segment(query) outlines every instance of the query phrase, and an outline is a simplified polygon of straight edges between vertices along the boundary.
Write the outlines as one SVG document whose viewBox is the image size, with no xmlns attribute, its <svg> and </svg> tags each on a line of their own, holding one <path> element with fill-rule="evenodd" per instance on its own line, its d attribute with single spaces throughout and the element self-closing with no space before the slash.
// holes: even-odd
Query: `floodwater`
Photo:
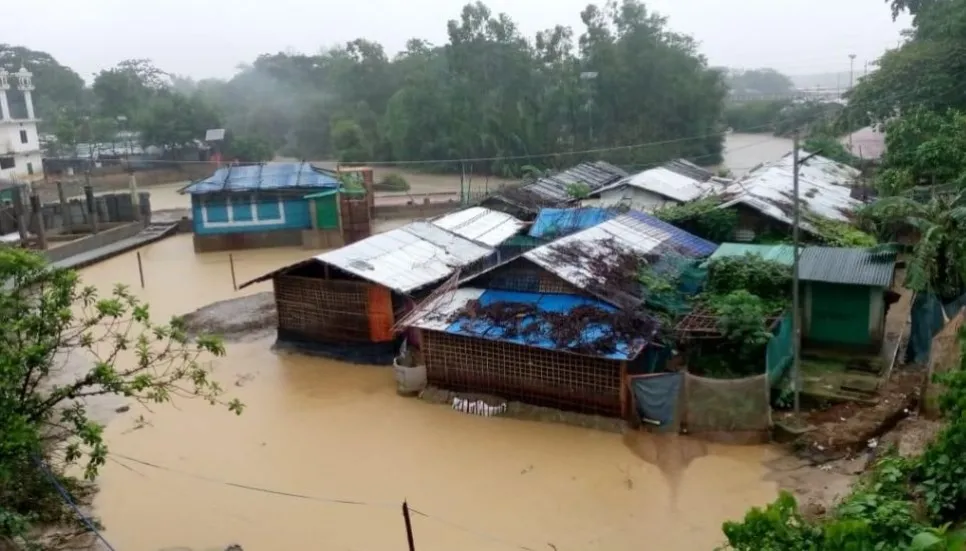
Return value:
<svg viewBox="0 0 966 551">
<path fill-rule="evenodd" d="M 732 133 L 726 136 L 723 167 L 730 169 L 734 174 L 740 176 L 761 163 L 776 160 L 788 153 L 792 150 L 792 140 L 772 136 L 768 134 L 750 134 Z M 397 173 L 403 175 L 411 185 L 411 194 L 456 193 L 460 190 L 460 175 L 429 174 L 402 170 L 394 168 L 376 168 L 374 176 L 377 181 L 387 173 Z M 152 210 L 185 209 L 190 207 L 189 197 L 177 193 L 187 182 L 150 187 Z M 475 176 L 468 183 L 471 192 L 493 188 L 510 181 L 497 178 Z M 379 192 L 378 196 L 406 195 L 397 193 L 385 193 Z"/>
<path fill-rule="evenodd" d="M 309 549 L 373 551 L 406 549 L 406 537 L 400 505 L 405 498 L 411 506 L 415 546 L 422 551 L 480 550 L 710 550 L 722 542 L 721 522 L 741 517 L 748 507 L 774 500 L 777 490 L 763 463 L 776 457 L 774 448 L 707 445 L 684 437 L 662 438 L 636 433 L 624 436 L 560 425 L 471 416 L 395 394 L 392 372 L 387 368 L 352 365 L 296 355 L 275 355 L 265 339 L 229 345 L 227 357 L 216 362 L 216 374 L 228 391 L 248 406 L 240 417 L 198 401 L 184 400 L 148 411 L 135 404 L 129 412 L 114 416 L 105 433 L 114 457 L 103 469 L 95 510 L 107 527 L 105 535 L 115 548 L 130 551 L 183 547 L 202 550 L 237 543 L 247 549 L 280 551 Z M 149 301 L 156 316 L 184 313 L 210 302 L 235 297 L 226 253 L 193 254 L 189 236 L 178 236 L 141 248 L 146 288 L 140 288 L 135 252 L 82 270 L 84 281 L 106 290 L 115 282 L 127 283 Z M 268 249 L 233 253 L 239 283 L 305 256 L 301 249 Z M 134 418 L 143 414 L 149 423 L 135 430 Z M 242 292 L 266 291 L 269 284 L 259 284 Z"/>
</svg>

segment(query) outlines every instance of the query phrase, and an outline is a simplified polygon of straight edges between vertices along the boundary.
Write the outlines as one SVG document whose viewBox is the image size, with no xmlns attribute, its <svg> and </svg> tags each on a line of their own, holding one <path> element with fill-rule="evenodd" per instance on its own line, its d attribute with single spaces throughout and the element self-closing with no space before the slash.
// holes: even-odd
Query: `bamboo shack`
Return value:
<svg viewBox="0 0 966 551">
<path fill-rule="evenodd" d="M 379 234 L 274 271 L 243 284 L 239 288 L 272 279 L 277 310 L 279 343 L 337 358 L 368 363 L 391 363 L 399 339 L 393 330 L 396 319 L 411 310 L 417 300 L 429 294 L 437 284 L 459 271 L 485 262 L 497 252 L 492 247 L 460 236 L 430 222 L 418 221 L 394 230 Z M 509 231 L 500 226 L 493 231 Z"/>
</svg>

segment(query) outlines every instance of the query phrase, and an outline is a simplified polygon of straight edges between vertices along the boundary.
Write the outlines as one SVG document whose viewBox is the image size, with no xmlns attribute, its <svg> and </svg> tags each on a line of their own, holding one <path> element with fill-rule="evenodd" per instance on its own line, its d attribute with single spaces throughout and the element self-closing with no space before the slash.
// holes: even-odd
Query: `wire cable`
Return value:
<svg viewBox="0 0 966 551">
<path fill-rule="evenodd" d="M 75 513 L 82 522 L 106 547 L 110 551 L 115 551 L 115 549 L 90 520 L 79 508 L 70 496 L 68 492 L 59 482 L 44 462 L 39 457 L 34 457 L 35 462 L 58 492 L 62 498 Z"/>
</svg>

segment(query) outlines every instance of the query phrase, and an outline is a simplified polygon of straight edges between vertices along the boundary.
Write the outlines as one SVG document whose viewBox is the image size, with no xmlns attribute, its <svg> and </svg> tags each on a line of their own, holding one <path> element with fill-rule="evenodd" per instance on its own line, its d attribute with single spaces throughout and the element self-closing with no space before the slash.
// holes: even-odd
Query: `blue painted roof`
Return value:
<svg viewBox="0 0 966 551">
<path fill-rule="evenodd" d="M 591 207 L 562 209 L 556 208 L 545 208 L 541 209 L 529 232 L 529 236 L 538 238 L 551 237 L 562 237 L 597 225 L 614 217 L 615 213 L 607 209 Z"/>
<path fill-rule="evenodd" d="M 653 216 L 639 211 L 631 210 L 625 213 L 645 227 L 653 229 L 663 234 L 663 244 L 679 249 L 683 253 L 689 256 L 700 257 L 711 255 L 719 247 L 715 243 L 708 241 Z"/>
<path fill-rule="evenodd" d="M 577 306 L 592 305 L 610 312 L 616 312 L 615 308 L 599 300 L 572 295 L 560 294 L 547 294 L 492 290 L 486 290 L 478 299 L 481 306 L 502 302 L 534 304 L 539 312 L 552 312 L 567 313 Z M 551 350 L 559 350 L 549 332 L 549 327 L 543 327 L 540 335 L 534 335 L 506 337 L 503 329 L 480 319 L 463 318 L 456 321 L 446 328 L 446 333 L 496 340 Z M 642 335 L 640 339 L 636 339 L 632 342 L 618 342 L 614 352 L 599 357 L 615 360 L 629 360 L 637 357 L 647 344 L 647 337 Z M 608 334 L 606 323 L 586 327 L 581 337 L 581 341 L 590 343 Z M 539 321 L 523 319 L 521 323 L 534 322 Z"/>
<path fill-rule="evenodd" d="M 182 192 L 192 194 L 203 194 L 221 192 L 247 192 L 265 190 L 284 190 L 288 189 L 311 190 L 340 187 L 340 182 L 333 173 L 316 168 L 306 162 L 295 162 L 223 167 L 207 178 L 196 181 L 184 188 Z"/>
</svg>

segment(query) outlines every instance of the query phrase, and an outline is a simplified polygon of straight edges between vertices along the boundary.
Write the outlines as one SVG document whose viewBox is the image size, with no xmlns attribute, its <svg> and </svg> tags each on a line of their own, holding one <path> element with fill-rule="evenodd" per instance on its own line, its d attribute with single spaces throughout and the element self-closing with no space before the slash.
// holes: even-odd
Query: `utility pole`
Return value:
<svg viewBox="0 0 966 551">
<path fill-rule="evenodd" d="M 793 361 L 792 370 L 794 390 L 794 413 L 797 420 L 801 421 L 800 396 L 802 387 L 801 366 L 801 327 L 799 305 L 800 307 L 800 271 L 799 267 L 800 237 L 800 213 L 799 180 L 800 166 L 816 155 L 820 154 L 821 150 L 812 152 L 804 158 L 800 158 L 800 132 L 796 128 L 793 138 L 793 251 L 793 307 L 793 315 L 792 319 L 793 327 Z"/>
<path fill-rule="evenodd" d="M 857 54 L 849 54 L 850 62 L 850 78 L 849 91 L 853 90 L 854 82 L 854 62 Z M 851 128 L 851 119 L 849 122 L 849 151 L 851 153 L 854 151 L 853 146 L 853 128 Z"/>
<path fill-rule="evenodd" d="M 794 133 L 793 146 L 793 264 L 793 314 L 792 321 L 793 343 L 793 364 L 794 412 L 796 420 L 801 420 L 800 401 L 801 386 L 800 353 L 800 346 L 799 277 L 800 206 L 799 197 L 799 132 L 796 128 Z"/>
</svg>

